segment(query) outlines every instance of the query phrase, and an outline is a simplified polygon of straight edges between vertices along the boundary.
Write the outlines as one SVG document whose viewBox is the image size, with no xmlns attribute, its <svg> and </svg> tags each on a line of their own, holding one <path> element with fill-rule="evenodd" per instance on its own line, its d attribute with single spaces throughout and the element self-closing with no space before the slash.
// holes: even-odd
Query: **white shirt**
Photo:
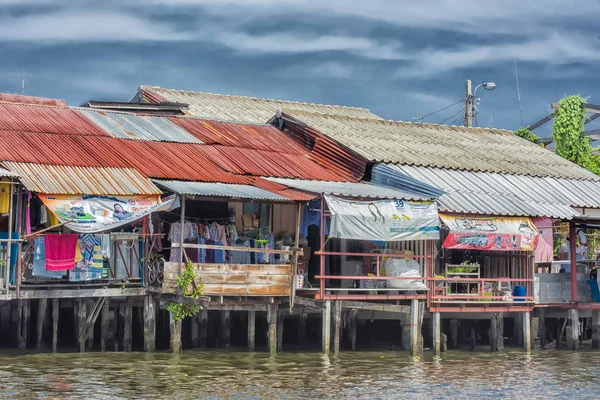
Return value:
<svg viewBox="0 0 600 400">
<path fill-rule="evenodd" d="M 579 241 L 581 245 L 583 245 L 587 246 L 587 238 L 585 234 L 581 229 L 578 233 Z"/>
</svg>

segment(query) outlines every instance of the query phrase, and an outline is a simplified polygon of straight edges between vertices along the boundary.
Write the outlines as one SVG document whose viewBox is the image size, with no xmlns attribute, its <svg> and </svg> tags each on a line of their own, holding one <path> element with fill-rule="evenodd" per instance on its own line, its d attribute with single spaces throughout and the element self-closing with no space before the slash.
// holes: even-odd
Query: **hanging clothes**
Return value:
<svg viewBox="0 0 600 400">
<path fill-rule="evenodd" d="M 225 244 L 227 243 L 227 236 L 226 232 L 225 227 L 215 222 L 215 223 L 210 224 L 208 227 L 209 235 L 209 239 L 211 240 L 218 241 Z"/>
<path fill-rule="evenodd" d="M 304 237 L 308 237 L 308 227 L 311 225 L 315 225 L 320 228 L 321 222 L 320 213 L 321 215 L 320 206 L 320 200 L 316 200 L 308 203 L 304 209 L 304 211 L 301 222 L 300 230 L 300 234 L 304 235 Z M 325 222 L 324 230 L 324 234 L 328 236 L 328 226 Z"/>
<path fill-rule="evenodd" d="M 267 257 L 267 253 L 258 253 L 258 257 L 257 263 L 262 264 L 275 264 L 275 255 L 271 252 Z M 263 235 L 263 240 L 267 240 L 267 243 L 257 246 L 264 249 L 274 249 L 274 234 L 269 234 Z"/>
<path fill-rule="evenodd" d="M 206 254 L 206 263 L 214 263 L 221 264 L 225 263 L 225 255 L 223 250 L 207 249 Z M 224 245 L 220 242 L 209 239 L 205 241 L 207 245 L 212 245 L 220 246 Z"/>
<path fill-rule="evenodd" d="M 196 243 L 198 236 L 198 225 L 187 221 L 185 221 L 183 227 L 180 222 L 176 222 L 171 225 L 171 227 L 168 238 L 172 245 L 178 243 L 181 239 L 181 235 L 183 230 L 183 235 L 184 243 Z M 172 248 L 171 251 L 169 261 L 172 262 L 180 262 L 181 248 Z M 186 249 L 186 254 L 191 255 Z M 197 250 L 196 252 L 196 260 L 197 258 Z M 185 262 L 185 256 L 184 259 Z"/>
<path fill-rule="evenodd" d="M 539 232 L 538 238 L 535 244 L 535 263 L 552 261 L 554 256 L 554 243 L 552 219 L 545 217 L 533 219 L 534 224 Z"/>
<path fill-rule="evenodd" d="M 251 264 L 251 256 L 250 252 L 246 251 L 229 251 L 229 257 L 228 262 L 231 264 Z M 250 241 L 248 240 L 242 241 L 244 240 L 239 240 L 231 245 L 237 247 L 246 248 L 250 248 Z"/>
<path fill-rule="evenodd" d="M 10 200 L 11 188 L 11 184 L 2 182 L 1 184 L 0 182 L 0 214 L 9 214 Z"/>
<path fill-rule="evenodd" d="M 236 243 L 238 239 L 238 234 L 236 226 L 232 224 L 228 224 L 225 229 L 227 238 L 227 241 L 229 245 Z"/>
<path fill-rule="evenodd" d="M 60 224 L 59 220 L 53 212 L 49 211 L 48 214 L 49 226 L 55 226 Z"/>
<path fill-rule="evenodd" d="M 33 276 L 44 277 L 49 278 L 60 279 L 64 276 L 64 271 L 57 271 L 47 270 L 46 267 L 45 239 L 46 237 L 42 236 L 35 240 L 34 245 L 34 251 L 33 270 L 32 272 Z"/>
<path fill-rule="evenodd" d="M 53 271 L 62 270 L 69 270 L 75 268 L 75 258 L 77 246 L 78 236 L 77 234 L 53 234 L 51 235 L 46 235 L 45 247 L 46 253 L 46 268 Z"/>
</svg>

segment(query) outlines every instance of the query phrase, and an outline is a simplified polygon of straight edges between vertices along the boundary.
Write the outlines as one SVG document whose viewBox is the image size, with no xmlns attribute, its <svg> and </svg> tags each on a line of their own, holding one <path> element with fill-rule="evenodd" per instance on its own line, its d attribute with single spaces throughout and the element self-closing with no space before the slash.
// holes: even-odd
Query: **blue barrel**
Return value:
<svg viewBox="0 0 600 400">
<path fill-rule="evenodd" d="M 516 298 L 519 297 L 525 297 L 526 295 L 526 287 L 524 286 L 515 286 L 513 290 L 513 297 L 515 297 L 514 301 L 520 301 L 522 302 L 526 299 L 522 298 Z"/>
</svg>

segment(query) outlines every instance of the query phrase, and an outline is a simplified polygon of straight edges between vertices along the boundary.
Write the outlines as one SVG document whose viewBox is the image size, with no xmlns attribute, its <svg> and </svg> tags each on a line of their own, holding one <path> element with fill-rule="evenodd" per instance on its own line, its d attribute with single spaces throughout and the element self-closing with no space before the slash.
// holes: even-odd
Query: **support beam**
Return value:
<svg viewBox="0 0 600 400">
<path fill-rule="evenodd" d="M 182 332 L 182 320 L 175 320 L 173 314 L 169 312 L 170 320 L 170 346 L 172 353 L 179 354 L 182 352 L 181 332 Z"/>
<path fill-rule="evenodd" d="M 77 310 L 78 342 L 79 350 L 81 353 L 85 352 L 85 347 L 87 335 L 86 323 L 87 315 L 87 302 L 83 299 L 78 299 L 77 304 Z"/>
<path fill-rule="evenodd" d="M 470 348 L 472 352 L 476 349 L 477 339 L 476 329 L 477 321 L 475 320 L 471 320 L 470 323 Z M 495 340 L 492 342 L 491 340 L 491 346 L 492 344 L 492 347 L 495 342 Z"/>
<path fill-rule="evenodd" d="M 524 350 L 527 352 L 531 352 L 532 348 L 532 343 L 531 324 L 530 311 L 522 313 L 523 342 Z"/>
<path fill-rule="evenodd" d="M 433 345 L 435 356 L 439 356 L 441 352 L 441 316 L 439 312 L 435 312 L 432 314 L 433 340 Z"/>
<path fill-rule="evenodd" d="M 156 311 L 154 297 L 151 295 L 149 295 L 144 298 L 144 352 L 154 352 L 156 349 Z"/>
<path fill-rule="evenodd" d="M 342 300 L 335 300 L 334 311 L 334 355 L 339 355 L 341 342 L 341 330 L 342 304 Z"/>
<path fill-rule="evenodd" d="M 538 335 L 540 339 L 540 345 L 542 349 L 544 349 L 546 345 L 547 341 L 546 322 L 545 315 L 546 311 L 544 308 L 540 308 L 536 311 L 538 311 L 539 320 L 538 331 Z"/>
<path fill-rule="evenodd" d="M 31 319 L 31 302 L 26 300 L 24 303 L 23 314 L 23 325 L 22 332 L 23 348 L 26 348 L 29 341 L 29 335 Z"/>
<path fill-rule="evenodd" d="M 133 299 L 130 297 L 128 297 L 125 305 L 124 320 L 123 345 L 124 352 L 132 352 L 132 326 L 133 304 Z"/>
<path fill-rule="evenodd" d="M 230 348 L 231 340 L 230 335 L 231 337 L 230 326 L 231 320 L 230 315 L 230 311 L 226 310 L 227 311 L 221 311 L 220 339 L 220 346 L 226 349 Z"/>
<path fill-rule="evenodd" d="M 568 349 L 573 350 L 577 350 L 579 346 L 579 313 L 577 309 L 568 309 L 568 319 L 569 321 L 567 329 L 567 345 Z"/>
<path fill-rule="evenodd" d="M 400 313 L 399 316 L 401 328 L 401 349 L 407 351 L 411 350 L 411 317 L 410 313 L 406 314 Z M 369 335 L 373 334 L 369 330 Z"/>
<path fill-rule="evenodd" d="M 94 336 L 95 332 L 94 327 L 96 321 L 92 313 L 101 311 L 94 308 L 100 305 L 95 305 L 95 301 L 92 299 L 87 302 L 87 306 L 86 327 L 86 349 L 91 350 L 94 345 Z"/>
<path fill-rule="evenodd" d="M 351 348 L 352 351 L 356 350 L 357 328 L 358 323 L 357 318 L 358 311 L 359 310 L 353 309 L 349 312 L 348 317 L 348 322 L 349 336 Z"/>
<path fill-rule="evenodd" d="M 491 322 L 490 329 L 490 346 L 492 352 L 500 352 L 504 351 L 504 318 L 503 313 L 494 313 L 490 321 Z"/>
<path fill-rule="evenodd" d="M 569 220 L 570 256 L 570 264 L 571 298 L 572 302 L 577 302 L 578 298 L 577 288 L 577 281 L 576 248 L 577 242 L 575 222 Z"/>
<path fill-rule="evenodd" d="M 592 310 L 592 349 L 596 349 L 600 348 L 600 310 Z"/>
<path fill-rule="evenodd" d="M 331 300 L 327 300 L 325 303 L 325 308 L 322 312 L 323 315 L 322 320 L 322 352 L 326 354 L 330 354 L 331 338 L 331 309 L 332 307 Z"/>
<path fill-rule="evenodd" d="M 109 339 L 110 317 L 110 302 L 109 298 L 106 298 L 102 308 L 101 315 L 101 327 L 100 342 L 100 346 L 101 352 L 105 352 L 108 345 Z"/>
<path fill-rule="evenodd" d="M 306 328 L 308 315 L 306 307 L 302 307 L 300 317 L 299 315 L 298 336 L 298 344 L 302 346 L 306 345 Z"/>
<path fill-rule="evenodd" d="M 450 341 L 452 349 L 457 349 L 458 345 L 458 320 L 456 319 L 451 319 L 450 322 Z"/>
<path fill-rule="evenodd" d="M 524 329 L 523 322 L 523 317 L 522 313 L 516 313 L 514 318 L 513 321 L 513 333 L 512 333 L 514 345 L 515 344 L 519 346 L 523 346 L 524 345 L 524 341 L 523 330 Z"/>
<path fill-rule="evenodd" d="M 58 337 L 58 327 L 60 307 L 59 299 L 55 298 L 56 299 L 52 299 L 52 319 L 53 323 L 52 328 L 52 348 L 54 353 L 58 352 L 57 351 Z"/>
<path fill-rule="evenodd" d="M 247 336 L 248 348 L 250 351 L 254 351 L 255 349 L 256 324 L 256 312 L 254 311 L 250 311 L 249 310 L 248 315 Z"/>
<path fill-rule="evenodd" d="M 206 348 L 207 344 L 208 332 L 208 310 L 204 309 L 200 311 L 199 316 L 200 329 L 199 338 L 199 346 L 202 348 Z"/>
<path fill-rule="evenodd" d="M 267 317 L 268 329 L 268 345 L 269 351 L 272 356 L 276 355 L 277 351 L 277 321 L 278 303 L 272 303 L 268 305 Z"/>
<path fill-rule="evenodd" d="M 423 352 L 423 348 L 421 335 L 421 331 L 422 315 L 423 309 L 421 305 L 419 300 L 411 300 L 410 334 L 411 352 L 411 356 L 416 357 L 420 357 Z"/>
<path fill-rule="evenodd" d="M 44 322 L 46 318 L 47 303 L 47 299 L 40 299 L 38 303 L 37 326 L 36 331 L 37 337 L 36 346 L 37 350 L 42 348 L 43 334 Z"/>
<path fill-rule="evenodd" d="M 277 351 L 282 351 L 283 343 L 284 324 L 285 316 L 285 309 L 281 307 L 278 311 L 277 318 Z"/>
</svg>

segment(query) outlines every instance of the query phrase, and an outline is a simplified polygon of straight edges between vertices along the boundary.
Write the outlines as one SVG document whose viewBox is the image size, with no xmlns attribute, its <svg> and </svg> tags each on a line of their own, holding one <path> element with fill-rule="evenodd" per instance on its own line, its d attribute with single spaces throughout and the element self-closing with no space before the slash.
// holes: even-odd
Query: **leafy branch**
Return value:
<svg viewBox="0 0 600 400">
<path fill-rule="evenodd" d="M 540 139 L 539 138 L 535 133 L 531 132 L 528 128 L 523 128 L 523 127 L 514 131 L 514 134 L 533 143 L 538 143 L 536 142 Z"/>
<path fill-rule="evenodd" d="M 197 276 L 193 269 L 193 265 L 191 261 L 188 261 L 182 272 L 177 278 L 179 290 L 185 298 L 198 299 L 202 293 L 203 286 L 202 283 L 196 285 L 194 280 Z M 180 321 L 188 317 L 192 317 L 199 313 L 203 308 L 202 306 L 180 302 L 173 302 L 168 305 L 167 309 L 171 314 L 174 321 Z"/>
</svg>

